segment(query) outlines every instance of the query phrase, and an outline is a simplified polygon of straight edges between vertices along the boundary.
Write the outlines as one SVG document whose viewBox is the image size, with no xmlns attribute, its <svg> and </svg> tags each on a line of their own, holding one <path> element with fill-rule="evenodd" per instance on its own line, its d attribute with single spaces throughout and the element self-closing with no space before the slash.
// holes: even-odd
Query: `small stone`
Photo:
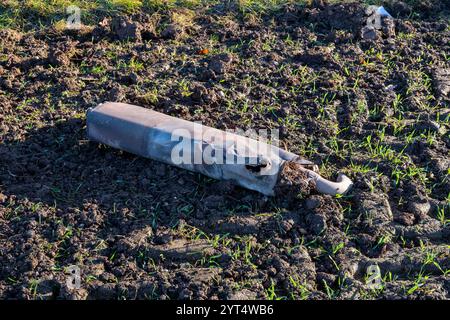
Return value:
<svg viewBox="0 0 450 320">
<path fill-rule="evenodd" d="M 417 217 L 419 218 L 423 218 L 427 216 L 431 209 L 431 205 L 428 201 L 426 202 L 410 202 L 408 207 L 411 212 Z"/>
</svg>

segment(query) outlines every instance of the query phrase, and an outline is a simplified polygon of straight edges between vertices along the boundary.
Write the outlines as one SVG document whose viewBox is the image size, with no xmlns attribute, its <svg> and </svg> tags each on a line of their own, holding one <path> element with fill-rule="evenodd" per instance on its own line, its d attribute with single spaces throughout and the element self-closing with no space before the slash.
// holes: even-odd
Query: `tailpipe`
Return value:
<svg viewBox="0 0 450 320">
<path fill-rule="evenodd" d="M 321 176 L 317 173 L 311 170 L 305 169 L 307 173 L 309 178 L 310 178 L 315 182 L 316 190 L 321 193 L 335 196 L 339 194 L 345 194 L 352 188 L 353 184 L 349 177 L 342 173 L 338 174 L 336 182 L 329 181 Z"/>
</svg>

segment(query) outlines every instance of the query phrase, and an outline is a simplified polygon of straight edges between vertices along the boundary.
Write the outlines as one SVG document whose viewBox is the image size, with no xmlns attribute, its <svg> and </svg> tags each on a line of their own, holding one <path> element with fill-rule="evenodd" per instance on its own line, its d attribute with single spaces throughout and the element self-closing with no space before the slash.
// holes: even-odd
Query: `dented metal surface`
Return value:
<svg viewBox="0 0 450 320">
<path fill-rule="evenodd" d="M 344 175 L 339 175 L 337 183 L 326 180 L 314 171 L 318 168 L 311 162 L 305 160 L 294 154 L 269 144 L 239 135 L 170 116 L 148 109 L 128 104 L 107 102 L 89 110 L 87 116 L 87 128 L 88 138 L 131 153 L 156 160 L 211 177 L 220 180 L 231 180 L 238 185 L 268 195 L 274 195 L 274 188 L 283 165 L 287 161 L 294 161 L 303 165 L 310 179 L 315 180 L 318 192 L 330 194 L 345 193 L 351 186 L 351 180 Z M 212 155 L 203 159 L 196 159 L 201 155 Z"/>
</svg>

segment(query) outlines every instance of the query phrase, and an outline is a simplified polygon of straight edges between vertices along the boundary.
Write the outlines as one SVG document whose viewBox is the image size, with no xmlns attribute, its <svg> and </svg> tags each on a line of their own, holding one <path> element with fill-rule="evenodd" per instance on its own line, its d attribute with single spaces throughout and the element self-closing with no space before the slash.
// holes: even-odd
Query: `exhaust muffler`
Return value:
<svg viewBox="0 0 450 320">
<path fill-rule="evenodd" d="M 318 192 L 333 195 L 346 193 L 352 186 L 351 179 L 340 173 L 336 182 L 326 180 L 317 173 L 318 169 L 312 162 L 305 160 L 294 154 L 270 144 L 233 133 L 216 129 L 196 123 L 173 117 L 148 109 L 133 105 L 121 103 L 106 102 L 88 111 L 87 116 L 87 134 L 89 139 L 141 156 L 159 161 L 205 175 L 218 180 L 230 180 L 236 184 L 272 197 L 278 180 L 284 165 L 289 162 L 294 162 L 300 165 L 301 170 L 310 181 L 314 182 L 315 187 Z"/>
</svg>

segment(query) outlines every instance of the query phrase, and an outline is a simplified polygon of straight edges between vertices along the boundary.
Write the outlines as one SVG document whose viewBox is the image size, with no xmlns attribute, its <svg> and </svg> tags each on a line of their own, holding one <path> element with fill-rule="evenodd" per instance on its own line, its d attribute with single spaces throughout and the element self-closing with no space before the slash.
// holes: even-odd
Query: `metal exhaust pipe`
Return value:
<svg viewBox="0 0 450 320">
<path fill-rule="evenodd" d="M 285 163 L 291 161 L 301 164 L 307 174 L 308 178 L 314 180 L 318 192 L 334 195 L 346 193 L 352 187 L 352 182 L 347 176 L 340 174 L 336 182 L 329 181 L 321 177 L 317 172 L 317 165 L 294 154 L 269 144 L 229 132 L 216 129 L 192 122 L 169 116 L 152 110 L 133 105 L 121 103 L 107 102 L 87 111 L 87 132 L 88 138 L 121 150 L 176 166 L 220 180 L 231 180 L 236 184 L 249 189 L 254 190 L 266 195 L 273 196 L 278 177 Z"/>
</svg>

